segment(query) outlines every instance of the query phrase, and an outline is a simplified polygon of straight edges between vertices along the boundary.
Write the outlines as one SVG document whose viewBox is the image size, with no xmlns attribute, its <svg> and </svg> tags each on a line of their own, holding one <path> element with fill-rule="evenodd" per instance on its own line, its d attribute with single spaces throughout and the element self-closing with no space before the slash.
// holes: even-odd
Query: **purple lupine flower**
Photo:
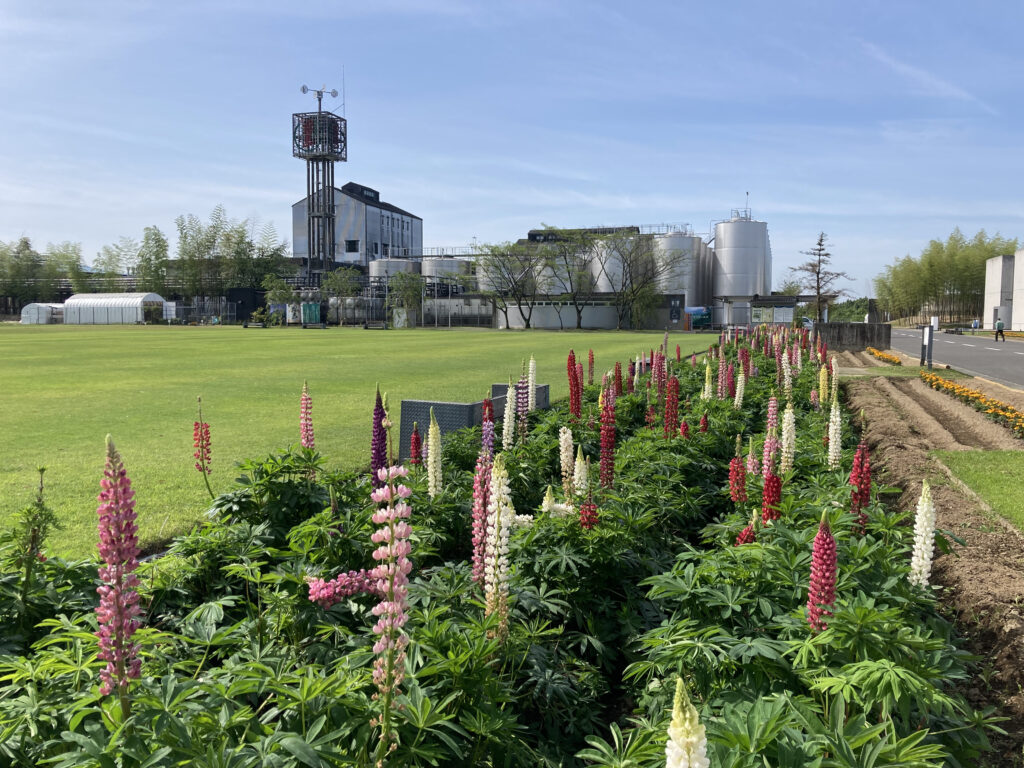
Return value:
<svg viewBox="0 0 1024 768">
<path fill-rule="evenodd" d="M 371 481 L 374 488 L 379 488 L 383 484 L 378 477 L 379 470 L 385 468 L 387 460 L 386 449 L 387 436 L 384 422 L 386 415 L 379 387 L 376 391 L 376 400 L 373 412 L 371 447 Z"/>
<path fill-rule="evenodd" d="M 300 423 L 301 445 L 304 448 L 314 449 L 315 445 L 314 432 L 312 418 L 312 400 L 309 392 L 307 383 L 304 381 L 300 402 Z"/>
<path fill-rule="evenodd" d="M 529 397 L 528 380 L 526 376 L 522 376 L 515 385 L 516 407 L 516 414 L 519 434 L 521 440 L 525 440 L 528 433 L 528 425 Z"/>
<path fill-rule="evenodd" d="M 138 644 L 131 641 L 139 625 L 138 618 L 141 614 L 137 589 L 139 582 L 134 572 L 138 565 L 138 547 L 134 492 L 119 454 L 108 435 L 106 461 L 99 499 L 99 554 L 105 565 L 99 569 L 99 577 L 103 584 L 97 589 L 101 601 L 97 608 L 99 649 L 98 658 L 107 661 L 107 667 L 100 672 L 101 694 L 108 695 L 116 689 L 121 701 L 122 712 L 127 720 L 130 708 L 128 693 L 129 680 L 140 678 L 141 666 Z"/>
</svg>

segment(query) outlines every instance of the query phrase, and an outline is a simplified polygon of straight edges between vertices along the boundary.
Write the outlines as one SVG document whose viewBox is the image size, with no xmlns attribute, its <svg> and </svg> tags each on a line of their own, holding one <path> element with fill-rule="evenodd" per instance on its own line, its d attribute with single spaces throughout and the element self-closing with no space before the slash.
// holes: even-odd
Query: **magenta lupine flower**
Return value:
<svg viewBox="0 0 1024 768">
<path fill-rule="evenodd" d="M 106 668 L 100 672 L 101 694 L 106 695 L 116 690 L 121 700 L 122 712 L 127 719 L 130 708 L 128 694 L 129 680 L 140 678 L 141 666 L 138 644 L 131 641 L 139 625 L 138 618 L 141 614 L 137 589 L 139 582 L 134 572 L 138 565 L 138 547 L 134 492 L 119 454 L 108 435 L 105 465 L 98 508 L 99 555 L 105 564 L 98 572 L 102 584 L 97 590 L 101 600 L 96 610 L 98 620 L 99 658 L 107 662 Z"/>
<path fill-rule="evenodd" d="M 381 487 L 382 483 L 378 476 L 379 470 L 386 467 L 387 459 L 387 440 L 386 429 L 384 424 L 385 412 L 379 386 L 376 390 L 376 399 L 373 414 L 371 445 L 371 483 L 374 488 Z"/>
<path fill-rule="evenodd" d="M 304 381 L 300 402 L 300 421 L 301 447 L 312 449 L 315 447 L 315 442 L 312 418 L 312 400 L 309 392 L 307 383 Z"/>
<path fill-rule="evenodd" d="M 684 439 L 689 439 L 690 435 L 690 430 L 688 422 L 684 419 L 681 423 L 679 432 L 681 437 Z"/>
<path fill-rule="evenodd" d="M 567 361 L 567 373 L 569 388 L 569 410 L 572 417 L 577 419 L 581 417 L 581 393 L 579 385 L 579 380 L 576 375 L 577 365 L 573 349 L 570 351 Z"/>
<path fill-rule="evenodd" d="M 858 515 L 857 523 L 854 527 L 854 531 L 864 536 L 868 519 L 867 513 L 864 509 L 870 501 L 871 477 L 870 458 L 867 445 L 862 441 L 858 446 L 855 454 L 849 479 L 849 483 L 854 486 L 851 495 L 851 512 Z"/>
<path fill-rule="evenodd" d="M 731 400 L 736 396 L 736 385 L 735 368 L 734 364 L 730 362 L 728 365 L 726 375 L 726 387 L 728 396 Z"/>
<path fill-rule="evenodd" d="M 588 384 L 593 386 L 594 380 L 594 375 L 595 363 L 593 350 L 589 348 L 588 353 Z"/>
<path fill-rule="evenodd" d="M 209 476 L 212 472 L 210 465 L 212 457 L 211 442 L 209 424 L 203 420 L 201 405 L 201 397 L 197 397 L 198 409 L 198 421 L 194 422 L 193 438 L 195 465 L 196 470 L 201 473 L 212 500 L 215 496 L 209 483 Z"/>
<path fill-rule="evenodd" d="M 495 431 L 493 411 L 493 404 L 490 398 L 485 398 L 483 402 L 483 410 L 482 433 L 481 445 L 482 451 L 489 456 L 493 456 L 494 450 Z"/>
<path fill-rule="evenodd" d="M 414 422 L 412 432 L 410 438 L 410 464 L 419 466 L 422 462 L 422 437 L 419 431 L 417 422 Z"/>
<path fill-rule="evenodd" d="M 333 579 L 329 580 L 307 576 L 305 580 L 308 586 L 310 600 L 323 608 L 328 609 L 342 600 L 356 594 L 367 594 L 380 595 L 373 572 L 361 569 L 340 574 Z"/>
<path fill-rule="evenodd" d="M 482 586 L 484 582 L 486 549 L 486 527 L 488 512 L 492 462 L 492 455 L 486 451 L 482 451 L 477 460 L 473 486 L 472 521 L 472 577 L 474 581 Z"/>
<path fill-rule="evenodd" d="M 780 477 L 775 473 L 774 464 L 770 461 L 763 466 L 764 471 L 762 497 L 762 522 L 767 524 L 780 518 L 780 508 L 782 483 Z"/>
<path fill-rule="evenodd" d="M 372 492 L 371 499 L 380 506 L 370 519 L 379 526 L 370 539 L 379 546 L 371 554 L 378 564 L 372 571 L 382 600 L 371 611 L 378 618 L 372 632 L 378 637 L 372 649 L 377 656 L 374 663 L 373 680 L 378 689 L 377 700 L 381 708 L 380 716 L 373 724 L 380 726 L 381 734 L 377 753 L 381 762 L 397 738 L 392 729 L 392 708 L 405 674 L 405 650 L 409 639 L 402 630 L 407 620 L 408 577 L 412 566 L 409 559 L 411 527 L 407 521 L 410 516 L 410 508 L 406 501 L 411 495 L 411 489 L 395 482 L 409 473 L 401 466 L 379 468 L 377 475 L 380 486 Z"/>
<path fill-rule="evenodd" d="M 699 423 L 699 432 L 708 432 L 708 417 L 705 412 L 700 418 Z"/>
<path fill-rule="evenodd" d="M 615 399 L 612 391 L 606 390 L 604 396 L 604 401 L 601 416 L 600 441 L 600 470 L 599 474 L 601 487 L 612 488 L 614 480 L 614 457 L 616 433 L 615 410 Z"/>
<path fill-rule="evenodd" d="M 824 512 L 813 544 L 809 594 L 807 606 L 808 612 L 808 622 L 816 632 L 828 628 L 824 617 L 832 615 L 831 609 L 835 603 L 837 568 L 837 548 Z"/>
</svg>

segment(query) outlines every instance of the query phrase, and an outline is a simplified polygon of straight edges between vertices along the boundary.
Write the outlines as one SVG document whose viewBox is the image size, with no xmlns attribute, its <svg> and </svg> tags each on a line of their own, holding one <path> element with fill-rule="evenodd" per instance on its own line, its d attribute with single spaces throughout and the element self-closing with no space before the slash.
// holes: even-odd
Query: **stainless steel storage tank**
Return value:
<svg viewBox="0 0 1024 768">
<path fill-rule="evenodd" d="M 444 257 L 429 257 L 422 260 L 421 269 L 421 273 L 425 278 L 448 277 L 455 277 L 461 275 L 469 274 L 470 263 L 463 259 Z"/>
<path fill-rule="evenodd" d="M 416 260 L 391 258 L 383 258 L 370 261 L 368 270 L 370 278 L 378 278 L 392 275 L 402 272 L 416 274 L 420 273 L 420 262 Z"/>
<path fill-rule="evenodd" d="M 659 276 L 658 285 L 659 292 L 667 294 L 685 294 L 685 302 L 687 306 L 700 305 L 704 300 L 706 291 L 703 285 L 704 267 L 701 261 L 702 249 L 706 247 L 701 238 L 685 232 L 679 232 L 655 236 L 655 252 L 664 270 Z M 665 264 L 670 260 L 674 263 L 670 267 Z"/>
<path fill-rule="evenodd" d="M 771 290 L 771 258 L 766 222 L 752 220 L 747 213 L 735 212 L 733 218 L 719 222 L 715 225 L 714 261 L 712 291 L 714 296 L 769 295 Z"/>
</svg>

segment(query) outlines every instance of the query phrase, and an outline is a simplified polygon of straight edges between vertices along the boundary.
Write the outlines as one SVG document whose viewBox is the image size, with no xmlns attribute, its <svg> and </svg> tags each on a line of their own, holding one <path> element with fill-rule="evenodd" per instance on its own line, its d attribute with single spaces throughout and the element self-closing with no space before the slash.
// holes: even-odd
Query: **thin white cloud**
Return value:
<svg viewBox="0 0 1024 768">
<path fill-rule="evenodd" d="M 911 83 L 920 93 L 944 99 L 960 101 L 975 104 L 991 115 L 998 114 L 997 110 L 980 98 L 924 69 L 899 60 L 891 56 L 875 44 L 865 41 L 860 41 L 862 47 L 867 55 Z"/>
</svg>

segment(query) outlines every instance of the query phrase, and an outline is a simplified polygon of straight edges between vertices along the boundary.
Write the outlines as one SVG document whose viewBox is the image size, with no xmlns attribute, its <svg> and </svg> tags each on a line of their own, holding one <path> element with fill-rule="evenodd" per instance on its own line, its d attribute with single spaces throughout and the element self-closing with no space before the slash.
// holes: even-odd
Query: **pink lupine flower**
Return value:
<svg viewBox="0 0 1024 768">
<path fill-rule="evenodd" d="M 138 547 L 134 492 L 119 454 L 108 435 L 105 465 L 98 508 L 99 554 L 105 565 L 99 568 L 99 578 L 103 583 L 97 590 L 101 600 L 97 608 L 99 649 L 98 658 L 107 662 L 106 668 L 100 672 L 101 686 L 100 691 L 104 696 L 117 690 L 125 720 L 131 711 L 128 696 L 129 680 L 139 678 L 141 670 L 138 644 L 131 640 L 139 625 L 138 618 L 141 614 L 137 589 L 139 582 L 134 572 L 138 565 Z"/>
<path fill-rule="evenodd" d="M 473 580 L 483 586 L 486 555 L 486 528 L 488 511 L 491 476 L 492 460 L 491 454 L 483 451 L 478 457 L 474 476 L 472 514 L 472 570 Z"/>
<path fill-rule="evenodd" d="M 679 431 L 680 435 L 683 439 L 689 439 L 690 435 L 690 428 L 688 423 L 685 419 L 681 422 Z"/>
<path fill-rule="evenodd" d="M 828 628 L 824 617 L 832 614 L 830 609 L 834 606 L 836 594 L 837 560 L 837 548 L 824 512 L 813 545 L 809 594 L 807 606 L 808 612 L 808 622 L 816 632 Z"/>
<path fill-rule="evenodd" d="M 376 579 L 373 572 L 362 569 L 340 574 L 333 579 L 329 580 L 307 576 L 305 580 L 309 591 L 308 596 L 310 601 L 315 603 L 327 610 L 345 598 L 358 594 L 367 594 L 380 595 Z"/>
<path fill-rule="evenodd" d="M 193 455 L 196 460 L 195 467 L 202 475 L 211 499 L 215 498 L 208 477 L 212 472 L 210 465 L 212 456 L 209 424 L 203 420 L 201 406 L 201 397 L 197 397 L 198 409 L 198 421 L 194 421 L 193 440 L 194 451 Z"/>
<path fill-rule="evenodd" d="M 616 431 L 615 416 L 615 398 L 611 392 L 606 391 L 601 416 L 600 443 L 600 470 L 599 474 L 601 487 L 612 488 L 614 480 L 614 458 Z"/>
<path fill-rule="evenodd" d="M 849 483 L 854 486 L 851 495 L 851 512 L 859 514 L 855 530 L 862 535 L 866 532 L 866 527 L 868 520 L 865 508 L 870 501 L 871 477 L 870 457 L 867 445 L 862 440 L 857 447 L 849 479 Z"/>
<path fill-rule="evenodd" d="M 315 442 L 312 418 L 312 400 L 309 392 L 307 383 L 304 381 L 300 402 L 300 423 L 301 447 L 311 449 L 315 448 Z"/>
</svg>

